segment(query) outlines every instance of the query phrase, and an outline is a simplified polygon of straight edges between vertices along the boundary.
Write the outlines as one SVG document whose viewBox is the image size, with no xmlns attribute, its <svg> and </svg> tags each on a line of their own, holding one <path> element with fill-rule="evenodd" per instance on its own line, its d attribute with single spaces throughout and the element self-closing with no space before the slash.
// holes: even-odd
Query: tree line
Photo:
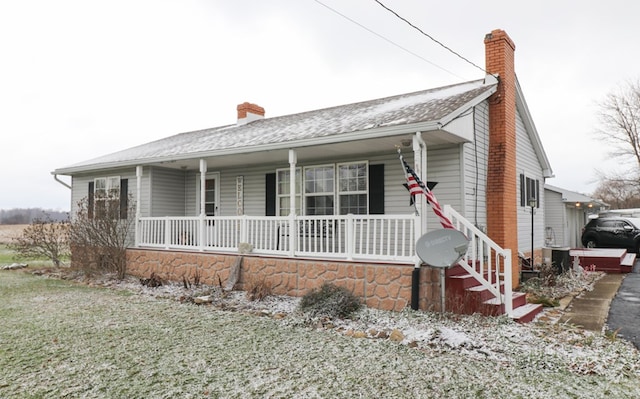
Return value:
<svg viewBox="0 0 640 399">
<path fill-rule="evenodd" d="M 40 208 L 13 208 L 15 209 L 4 210 L 0 210 L 0 224 L 10 225 L 21 224 L 31 224 L 34 220 L 47 218 L 56 222 L 69 221 L 69 213 L 64 211 L 48 210 Z"/>
</svg>

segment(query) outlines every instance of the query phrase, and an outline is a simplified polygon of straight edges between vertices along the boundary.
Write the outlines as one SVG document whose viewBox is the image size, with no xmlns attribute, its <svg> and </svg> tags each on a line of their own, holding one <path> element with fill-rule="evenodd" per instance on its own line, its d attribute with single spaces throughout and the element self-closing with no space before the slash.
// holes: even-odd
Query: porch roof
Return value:
<svg viewBox="0 0 640 399">
<path fill-rule="evenodd" d="M 51 174 L 68 175 L 102 169 L 159 163 L 227 155 L 342 143 L 348 141 L 391 137 L 419 131 L 440 130 L 446 133 L 445 124 L 469 108 L 486 99 L 496 90 L 497 81 L 481 79 L 443 87 L 295 114 L 257 120 L 243 125 L 230 125 L 183 133 L 55 170 Z M 457 137 L 440 136 L 441 142 L 453 142 Z"/>
</svg>

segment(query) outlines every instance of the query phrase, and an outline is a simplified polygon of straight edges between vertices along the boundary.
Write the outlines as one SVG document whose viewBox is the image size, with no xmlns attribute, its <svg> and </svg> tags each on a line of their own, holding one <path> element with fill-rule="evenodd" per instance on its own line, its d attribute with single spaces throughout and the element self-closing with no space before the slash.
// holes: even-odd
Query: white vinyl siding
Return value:
<svg viewBox="0 0 640 399">
<path fill-rule="evenodd" d="M 516 198 L 517 202 L 518 222 L 518 250 L 521 252 L 531 252 L 531 208 L 528 206 L 521 206 L 520 197 L 522 188 L 520 182 L 520 174 L 523 174 L 527 178 L 538 180 L 539 190 L 539 207 L 534 208 L 534 248 L 540 248 L 544 246 L 544 229 L 545 225 L 544 216 L 544 179 L 541 165 L 534 151 L 533 145 L 525 128 L 519 111 L 516 115 L 516 176 L 514 176 L 518 190 Z"/>
<path fill-rule="evenodd" d="M 197 216 L 199 212 L 199 172 L 195 170 L 184 171 L 175 169 L 152 167 L 144 167 L 141 185 L 141 216 Z M 239 175 L 243 177 L 243 199 L 244 215 L 265 216 L 266 174 L 273 173 L 278 169 L 288 168 L 288 164 L 284 162 L 280 164 L 249 168 L 239 168 L 214 170 L 210 172 L 219 172 L 220 192 L 220 202 L 218 206 L 218 216 L 236 216 L 236 180 Z M 360 156 L 356 159 L 331 159 L 324 163 L 299 161 L 298 167 L 312 166 L 329 163 L 335 165 L 354 162 L 366 162 L 370 165 L 384 165 L 384 214 L 414 214 L 414 209 L 409 203 L 409 192 L 402 186 L 406 181 L 397 153 L 393 150 L 388 153 Z M 451 204 L 458 210 L 461 203 L 460 162 L 460 146 L 453 145 L 448 147 L 428 149 L 427 176 L 419 176 L 425 181 L 438 181 L 434 193 L 442 205 Z M 73 176 L 73 204 L 87 196 L 88 183 L 98 176 Z M 122 171 L 110 171 L 109 174 L 118 174 L 123 178 L 129 179 L 128 189 L 131 196 L 136 199 L 136 180 L 135 169 Z M 430 228 L 435 228 L 439 225 L 428 205 L 426 211 L 429 218 Z M 412 152 L 404 154 L 409 163 L 413 165 Z"/>
<path fill-rule="evenodd" d="M 164 216 L 168 215 L 179 216 L 184 216 L 185 202 L 184 186 L 185 182 L 185 172 L 181 170 L 155 167 L 150 170 L 151 206 L 151 213 L 147 216 Z M 135 187 L 135 178 L 132 183 Z"/>
<path fill-rule="evenodd" d="M 486 201 L 487 189 L 486 184 L 487 180 L 489 141 L 489 130 L 488 107 L 487 103 L 481 103 L 476 107 L 475 114 L 475 120 L 476 132 L 474 142 L 463 144 L 463 189 L 464 203 L 463 208 L 456 210 L 463 214 L 468 220 L 472 221 L 479 227 L 486 227 L 487 222 Z"/>
<path fill-rule="evenodd" d="M 427 154 L 427 169 L 426 176 L 420 176 L 424 183 L 428 181 L 433 181 L 438 183 L 432 191 L 441 206 L 447 205 L 451 205 L 454 209 L 459 210 L 462 204 L 461 197 L 461 191 L 462 187 L 461 178 L 461 156 L 460 145 L 454 145 L 447 147 L 441 147 L 428 149 Z M 442 227 L 440 222 L 427 204 L 427 229 L 430 230 Z"/>
<path fill-rule="evenodd" d="M 567 241 L 567 222 L 565 214 L 565 205 L 562 198 L 562 193 L 546 189 L 545 190 L 545 208 L 544 206 L 546 223 L 545 228 L 545 246 L 565 246 L 570 244 Z M 550 242 L 546 242 L 546 237 L 550 238 Z"/>
</svg>

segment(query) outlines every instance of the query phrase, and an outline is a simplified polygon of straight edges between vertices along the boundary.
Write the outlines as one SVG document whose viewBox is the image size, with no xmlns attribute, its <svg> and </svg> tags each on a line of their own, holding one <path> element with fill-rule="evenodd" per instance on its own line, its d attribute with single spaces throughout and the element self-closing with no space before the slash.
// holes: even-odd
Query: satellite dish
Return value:
<svg viewBox="0 0 640 399">
<path fill-rule="evenodd" d="M 452 266 L 458 262 L 467 252 L 469 241 L 463 233 L 457 230 L 451 229 L 439 229 L 427 233 L 420 237 L 416 243 L 416 252 L 420 259 L 430 266 L 440 268 L 447 268 Z"/>
</svg>

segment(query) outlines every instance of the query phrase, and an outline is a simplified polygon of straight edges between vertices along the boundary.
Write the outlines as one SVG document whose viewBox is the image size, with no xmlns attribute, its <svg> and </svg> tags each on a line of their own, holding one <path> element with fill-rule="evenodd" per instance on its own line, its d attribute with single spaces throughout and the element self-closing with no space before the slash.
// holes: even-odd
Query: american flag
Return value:
<svg viewBox="0 0 640 399">
<path fill-rule="evenodd" d="M 439 219 L 442 226 L 447 229 L 455 229 L 452 223 L 445 215 L 433 192 L 422 182 L 415 172 L 405 160 L 400 153 L 400 158 L 405 170 L 405 174 L 410 195 L 415 196 L 413 195 L 425 194 L 427 201 Z"/>
</svg>

